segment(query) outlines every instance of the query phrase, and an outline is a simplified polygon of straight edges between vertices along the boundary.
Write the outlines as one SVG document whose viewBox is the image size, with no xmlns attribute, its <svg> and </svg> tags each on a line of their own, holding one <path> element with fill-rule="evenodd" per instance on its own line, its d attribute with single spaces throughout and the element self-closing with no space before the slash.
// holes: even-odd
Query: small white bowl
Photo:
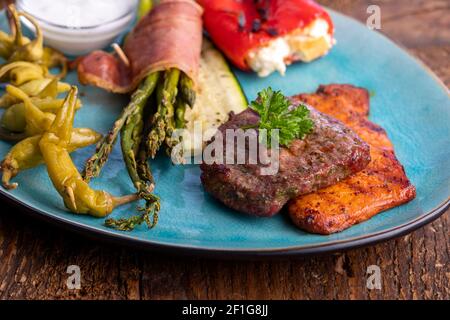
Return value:
<svg viewBox="0 0 450 320">
<path fill-rule="evenodd" d="M 104 48 L 111 43 L 116 37 L 127 29 L 130 24 L 135 18 L 135 14 L 136 10 L 134 9 L 114 20 L 98 25 L 83 27 L 73 27 L 55 24 L 47 21 L 39 17 L 33 16 L 36 20 L 41 28 L 44 36 L 44 40 L 47 45 L 51 47 L 59 50 L 68 55 L 81 55 L 86 54 L 95 50 Z M 17 6 L 18 10 L 27 12 L 26 8 L 21 1 L 17 1 Z M 24 24 L 31 30 L 34 31 L 34 28 L 28 20 L 23 19 Z"/>
</svg>

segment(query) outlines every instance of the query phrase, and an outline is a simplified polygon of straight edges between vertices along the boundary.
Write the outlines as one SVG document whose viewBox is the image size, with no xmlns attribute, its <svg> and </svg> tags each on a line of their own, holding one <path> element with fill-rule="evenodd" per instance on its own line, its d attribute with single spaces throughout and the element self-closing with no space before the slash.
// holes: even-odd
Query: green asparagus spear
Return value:
<svg viewBox="0 0 450 320">
<path fill-rule="evenodd" d="M 176 96 L 172 103 L 167 104 L 167 111 L 165 117 L 165 142 L 166 152 L 170 157 L 171 155 L 171 151 L 177 142 L 177 140 L 173 139 L 173 133 L 175 129 L 175 105 L 177 100 Z"/>
<path fill-rule="evenodd" d="M 172 152 L 173 147 L 178 143 L 179 139 L 175 139 L 173 136 L 173 133 L 175 129 L 175 124 L 174 115 L 172 115 L 172 117 L 166 119 L 166 124 L 167 124 L 166 128 L 165 145 L 166 154 L 170 157 Z"/>
<path fill-rule="evenodd" d="M 139 225 L 146 222 L 149 228 L 155 226 L 158 220 L 158 213 L 160 209 L 160 205 L 159 198 L 152 194 L 154 187 L 154 182 L 147 160 L 147 155 L 141 151 L 143 144 L 142 138 L 144 130 L 144 111 L 146 103 L 140 103 L 129 116 L 126 120 L 121 132 L 121 145 L 123 157 L 130 177 L 137 191 L 138 197 L 145 201 L 145 206 L 139 209 L 142 213 L 141 215 L 116 220 L 111 218 L 105 221 L 106 226 L 120 230 L 127 231 L 133 230 L 135 226 Z M 144 88 L 148 92 L 148 96 L 152 95 L 158 82 L 160 74 L 156 72 L 152 77 L 148 77 L 145 82 L 141 85 L 141 89 Z"/>
<path fill-rule="evenodd" d="M 173 105 L 175 101 L 178 92 L 177 88 L 180 76 L 180 71 L 177 69 L 171 69 L 166 71 L 164 81 L 159 82 L 157 90 L 157 111 L 154 115 L 152 121 L 152 127 L 147 140 L 147 153 L 153 158 L 155 157 L 157 152 L 166 138 L 166 130 L 172 130 L 171 123 L 167 120 L 174 117 L 174 109 Z"/>
<path fill-rule="evenodd" d="M 155 184 L 153 176 L 151 172 L 150 167 L 148 164 L 149 157 L 146 150 L 146 145 L 145 140 L 143 140 L 138 151 L 137 158 L 137 172 L 140 178 L 149 188 L 148 187 L 149 192 L 152 192 Z"/>
<path fill-rule="evenodd" d="M 183 101 L 178 99 L 176 102 L 175 107 L 175 122 L 176 128 L 181 129 L 185 128 L 186 126 L 185 116 L 186 108 L 186 103 Z"/>
<path fill-rule="evenodd" d="M 121 130 L 121 144 L 123 156 L 129 174 L 138 193 L 139 198 L 145 200 L 145 207 L 139 208 L 142 214 L 128 218 L 113 219 L 111 218 L 105 220 L 105 226 L 123 231 L 131 231 L 137 226 L 145 222 L 150 229 L 158 223 L 158 213 L 160 210 L 160 201 L 158 197 L 152 194 L 154 187 L 154 181 L 148 163 L 148 157 L 145 148 L 145 142 L 142 138 L 144 133 L 149 131 L 148 126 L 148 122 L 144 123 L 145 106 L 149 97 L 152 95 L 159 81 L 161 74 L 158 72 L 149 76 L 137 91 L 133 94 L 131 103 L 136 99 L 134 106 L 125 119 L 122 124 L 123 128 L 118 127 L 117 132 Z M 152 9 L 152 0 L 141 0 L 138 9 L 138 18 L 139 20 Z M 140 94 L 137 93 L 141 90 Z"/>
<path fill-rule="evenodd" d="M 131 179 L 134 185 L 138 191 L 144 190 L 152 192 L 154 187 L 153 185 L 146 185 L 145 181 L 143 181 L 138 173 L 137 164 L 137 158 L 142 139 L 142 137 L 144 126 L 144 109 L 146 104 L 143 103 L 138 105 L 125 122 L 121 132 L 121 142 L 122 152 L 127 169 Z M 149 85 L 147 89 L 150 96 L 154 91 L 159 78 L 159 73 L 155 73 L 151 79 L 147 78 L 146 82 L 142 85 L 145 87 L 148 81 Z"/>
<path fill-rule="evenodd" d="M 118 135 L 124 124 L 130 115 L 140 106 L 145 104 L 148 98 L 154 90 L 155 83 L 158 81 L 159 74 L 155 73 L 148 76 L 138 89 L 133 94 L 130 102 L 122 112 L 119 118 L 117 119 L 109 133 L 99 142 L 95 153 L 87 162 L 83 174 L 84 181 L 90 182 L 91 178 L 96 177 L 99 175 L 102 168 L 106 162 Z"/>
<path fill-rule="evenodd" d="M 194 107 L 196 99 L 196 93 L 194 89 L 194 85 L 192 80 L 184 73 L 183 72 L 180 78 L 180 94 L 182 99 L 192 108 Z"/>
<path fill-rule="evenodd" d="M 180 77 L 179 88 L 180 93 L 177 98 L 175 105 L 175 114 L 173 120 L 174 126 L 178 129 L 182 129 L 186 127 L 185 117 L 186 105 L 193 109 L 196 99 L 196 94 L 193 82 L 186 74 L 182 73 Z M 182 137 L 172 137 L 172 133 L 167 132 L 170 138 L 168 140 L 166 137 L 167 152 L 171 157 L 175 156 L 176 163 L 181 163 L 184 161 L 183 152 L 182 148 L 176 150 L 180 150 L 178 154 L 172 156 L 172 151 L 174 147 L 178 144 L 182 142 Z"/>
<path fill-rule="evenodd" d="M 176 154 L 173 154 L 173 150 L 178 144 L 182 143 L 182 135 L 174 135 L 170 134 L 166 139 L 166 150 L 167 154 L 171 157 L 174 163 L 184 163 L 184 159 L 183 148 L 177 148 Z M 177 100 L 175 103 L 175 115 L 171 120 L 171 124 L 177 129 L 182 129 L 186 127 L 185 118 L 186 103 L 181 99 L 177 98 Z"/>
<path fill-rule="evenodd" d="M 118 230 L 123 231 L 132 231 L 136 226 L 140 225 L 145 222 L 150 228 L 154 227 L 158 221 L 158 217 L 157 213 L 160 211 L 160 206 L 159 199 L 156 198 L 154 202 L 154 206 L 152 209 L 155 213 L 152 220 L 150 220 L 150 215 L 145 213 L 141 215 L 137 215 L 130 218 L 124 218 L 116 219 L 110 218 L 105 220 L 105 226 Z M 149 202 L 152 199 L 148 199 Z"/>
</svg>

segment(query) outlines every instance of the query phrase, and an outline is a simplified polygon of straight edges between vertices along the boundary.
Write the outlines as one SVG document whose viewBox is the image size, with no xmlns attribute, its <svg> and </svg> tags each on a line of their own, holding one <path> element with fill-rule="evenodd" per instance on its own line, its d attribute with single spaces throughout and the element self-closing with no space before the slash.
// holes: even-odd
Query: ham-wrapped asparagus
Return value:
<svg viewBox="0 0 450 320">
<path fill-rule="evenodd" d="M 101 51 L 95 51 L 77 61 L 78 74 L 81 83 L 97 86 L 112 92 L 121 93 L 133 92 L 129 105 L 124 109 L 107 136 L 99 144 L 95 153 L 87 162 L 83 174 L 84 179 L 88 181 L 92 178 L 98 176 L 110 153 L 120 131 L 122 152 L 128 172 L 140 198 L 147 202 L 142 215 L 128 219 L 107 219 L 107 225 L 122 230 L 130 230 L 136 225 L 146 222 L 151 228 L 157 223 L 159 207 L 159 199 L 153 195 L 154 182 L 148 163 L 148 158 L 153 158 L 162 145 L 170 156 L 180 138 L 173 138 L 173 133 L 177 126 L 184 126 L 184 119 L 179 119 L 187 105 L 192 107 L 195 102 L 195 85 L 199 68 L 202 38 L 202 8 L 193 0 L 161 0 L 159 4 L 140 20 L 134 29 L 126 38 L 123 52 L 119 50 L 119 56 Z M 183 154 L 177 154 L 177 161 L 181 161 Z M 149 99 L 153 94 L 155 99 Z"/>
</svg>

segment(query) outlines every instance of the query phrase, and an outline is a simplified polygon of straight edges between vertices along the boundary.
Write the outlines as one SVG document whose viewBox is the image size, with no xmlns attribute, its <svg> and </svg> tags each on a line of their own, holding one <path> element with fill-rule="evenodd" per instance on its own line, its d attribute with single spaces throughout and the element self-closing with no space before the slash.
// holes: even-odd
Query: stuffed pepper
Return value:
<svg viewBox="0 0 450 320">
<path fill-rule="evenodd" d="M 334 29 L 332 21 L 328 13 L 316 3 L 310 0 L 199 0 L 204 9 L 204 24 L 209 35 L 216 44 L 238 68 L 248 71 L 252 70 L 257 72 L 259 76 L 264 77 L 276 71 L 284 75 L 287 66 L 296 61 L 309 62 L 327 54 L 335 42 L 333 37 Z"/>
</svg>

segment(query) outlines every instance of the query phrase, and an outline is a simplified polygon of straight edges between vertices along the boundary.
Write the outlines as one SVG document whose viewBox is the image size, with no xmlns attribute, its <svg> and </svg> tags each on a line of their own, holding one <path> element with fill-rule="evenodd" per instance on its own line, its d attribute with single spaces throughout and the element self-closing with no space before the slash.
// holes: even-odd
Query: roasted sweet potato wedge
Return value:
<svg viewBox="0 0 450 320">
<path fill-rule="evenodd" d="M 371 146 L 371 162 L 364 170 L 332 186 L 298 198 L 291 201 L 288 208 L 291 219 L 300 228 L 312 233 L 329 234 L 341 231 L 353 225 L 366 220 L 380 212 L 407 202 L 413 199 L 416 195 L 415 188 L 408 179 L 402 166 L 395 156 L 394 149 L 383 128 L 371 122 L 367 118 L 369 111 L 369 95 L 367 90 L 349 85 L 334 85 L 321 86 L 315 94 L 303 94 L 293 98 L 307 103 L 324 113 L 328 114 L 340 120 L 353 130 Z"/>
</svg>

